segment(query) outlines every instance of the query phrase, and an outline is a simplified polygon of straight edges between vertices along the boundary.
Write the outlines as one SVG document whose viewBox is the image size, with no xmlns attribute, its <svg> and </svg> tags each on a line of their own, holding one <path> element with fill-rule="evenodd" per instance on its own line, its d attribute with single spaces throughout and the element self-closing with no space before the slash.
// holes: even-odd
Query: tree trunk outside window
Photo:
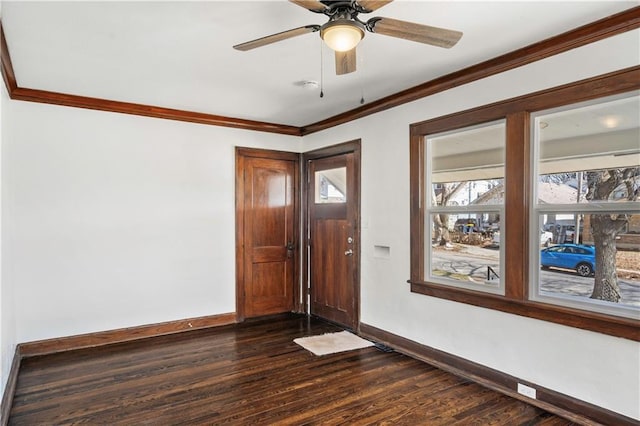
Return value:
<svg viewBox="0 0 640 426">
<path fill-rule="evenodd" d="M 616 268 L 616 239 L 618 235 L 625 227 L 628 222 L 628 216 L 624 214 L 591 214 L 590 220 L 596 255 L 594 287 L 591 298 L 618 303 L 620 299 L 620 291 L 618 283 Z M 616 189 L 626 188 L 626 200 L 635 201 L 638 195 L 635 186 L 635 180 L 640 174 L 640 167 L 636 168 L 616 169 L 587 172 L 587 179 L 588 191 L 586 198 L 590 201 L 605 201 L 610 200 Z"/>
</svg>

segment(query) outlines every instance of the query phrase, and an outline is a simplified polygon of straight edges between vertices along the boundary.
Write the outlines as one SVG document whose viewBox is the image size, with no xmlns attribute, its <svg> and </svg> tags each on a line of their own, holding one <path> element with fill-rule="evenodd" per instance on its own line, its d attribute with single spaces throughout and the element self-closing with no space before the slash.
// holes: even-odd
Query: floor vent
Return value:
<svg viewBox="0 0 640 426">
<path fill-rule="evenodd" d="M 387 353 L 394 352 L 394 349 L 381 343 L 374 343 L 374 346 L 379 350 Z"/>
</svg>

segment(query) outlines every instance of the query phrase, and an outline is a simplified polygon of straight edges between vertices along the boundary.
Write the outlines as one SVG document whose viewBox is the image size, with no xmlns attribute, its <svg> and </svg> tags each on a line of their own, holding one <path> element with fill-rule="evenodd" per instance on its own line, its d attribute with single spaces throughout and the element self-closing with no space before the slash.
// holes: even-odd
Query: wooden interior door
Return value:
<svg viewBox="0 0 640 426">
<path fill-rule="evenodd" d="M 296 301 L 299 297 L 297 273 L 298 253 L 299 204 L 297 200 L 298 194 L 299 154 L 238 148 L 236 154 L 236 193 L 237 213 L 236 217 L 237 247 L 237 314 L 240 320 L 247 318 L 292 311 L 297 308 Z"/>
<path fill-rule="evenodd" d="M 358 230 L 359 210 L 359 171 L 356 167 L 359 163 L 355 152 L 348 152 L 326 157 L 306 160 L 308 180 L 307 189 L 310 313 L 356 330 L 359 319 L 359 234 Z"/>
</svg>

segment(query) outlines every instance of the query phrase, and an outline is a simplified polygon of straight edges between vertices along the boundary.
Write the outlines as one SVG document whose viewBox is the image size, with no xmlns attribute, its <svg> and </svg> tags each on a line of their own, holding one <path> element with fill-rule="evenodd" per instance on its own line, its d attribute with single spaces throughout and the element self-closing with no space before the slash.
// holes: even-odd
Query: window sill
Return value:
<svg viewBox="0 0 640 426">
<path fill-rule="evenodd" d="M 440 284 L 409 280 L 408 282 L 411 286 L 411 292 L 500 311 L 596 332 L 636 341 L 640 341 L 640 321 L 632 319 L 607 315 L 576 309 L 526 300 L 514 299 L 496 295 L 470 290 L 455 288 Z"/>
</svg>

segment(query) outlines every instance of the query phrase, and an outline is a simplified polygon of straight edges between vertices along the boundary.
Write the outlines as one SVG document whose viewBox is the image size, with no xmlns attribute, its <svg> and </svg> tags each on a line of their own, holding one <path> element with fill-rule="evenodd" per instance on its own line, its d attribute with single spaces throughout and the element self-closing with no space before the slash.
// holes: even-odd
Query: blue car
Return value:
<svg viewBox="0 0 640 426">
<path fill-rule="evenodd" d="M 570 269 L 575 270 L 580 276 L 587 277 L 593 274 L 595 270 L 595 248 L 592 246 L 572 244 L 560 244 L 555 246 L 542 249 L 540 255 L 540 262 L 543 269 L 551 267 Z"/>
</svg>

